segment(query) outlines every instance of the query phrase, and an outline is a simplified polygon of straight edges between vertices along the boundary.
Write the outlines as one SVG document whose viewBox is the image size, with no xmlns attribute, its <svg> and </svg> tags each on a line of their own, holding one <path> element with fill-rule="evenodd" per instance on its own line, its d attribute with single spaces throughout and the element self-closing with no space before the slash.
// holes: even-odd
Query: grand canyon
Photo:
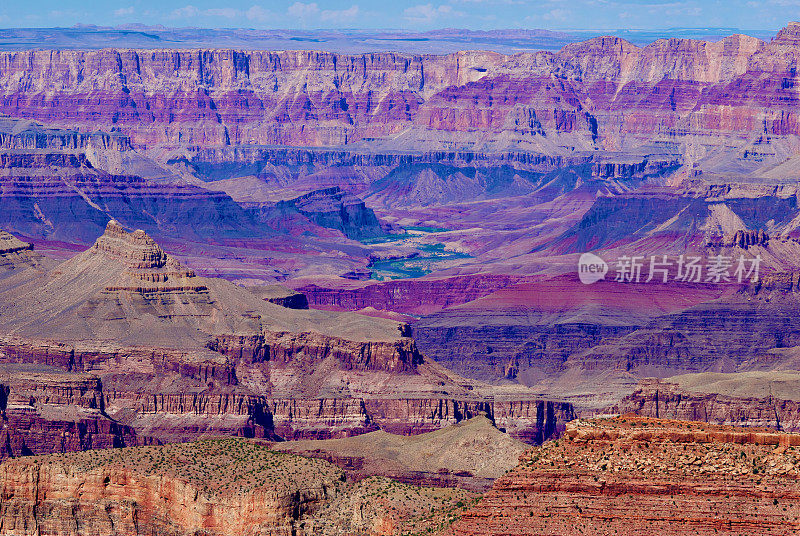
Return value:
<svg viewBox="0 0 800 536">
<path fill-rule="evenodd" d="M 701 31 L 658 38 L 531 31 L 389 33 L 97 27 L 0 30 L 0 533 L 15 536 L 208 535 L 411 535 L 794 534 L 800 529 L 800 80 L 800 22 L 790 22 L 773 34 Z"/>
</svg>

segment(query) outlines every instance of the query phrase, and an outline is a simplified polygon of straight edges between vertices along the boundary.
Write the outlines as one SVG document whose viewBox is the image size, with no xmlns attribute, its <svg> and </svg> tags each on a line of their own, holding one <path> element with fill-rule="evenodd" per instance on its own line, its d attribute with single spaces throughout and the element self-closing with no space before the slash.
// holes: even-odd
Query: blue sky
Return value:
<svg viewBox="0 0 800 536">
<path fill-rule="evenodd" d="M 112 26 L 131 23 L 172 26 L 316 29 L 321 28 L 400 28 L 419 30 L 449 27 L 480 29 L 506 28 L 591 29 L 658 29 L 678 27 L 718 27 L 752 29 L 778 29 L 791 20 L 800 20 L 800 0 L 675 0 L 580 0 L 566 1 L 516 0 L 329 0 L 304 1 L 294 0 L 128 0 L 116 1 L 86 0 L 35 0 L 29 3 L 18 0 L 0 0 L 0 27 L 36 27 L 69 26 L 79 23 Z"/>
</svg>

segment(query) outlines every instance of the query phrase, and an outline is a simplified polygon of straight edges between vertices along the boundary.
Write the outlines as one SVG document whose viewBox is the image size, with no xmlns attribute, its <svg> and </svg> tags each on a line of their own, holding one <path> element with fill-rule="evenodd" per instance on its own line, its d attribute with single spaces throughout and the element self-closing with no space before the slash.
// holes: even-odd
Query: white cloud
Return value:
<svg viewBox="0 0 800 536">
<path fill-rule="evenodd" d="M 288 7 L 284 15 L 280 15 L 259 5 L 252 5 L 248 10 L 241 10 L 233 8 L 219 8 L 199 9 L 193 5 L 188 5 L 172 11 L 171 18 L 185 18 L 208 17 L 233 19 L 238 18 L 244 18 L 256 22 L 269 22 L 281 18 L 289 17 L 299 20 L 304 26 L 312 21 L 322 21 L 337 24 L 345 23 L 353 20 L 361 14 L 359 6 L 355 4 L 346 9 L 338 10 L 321 10 L 316 2 L 306 3 L 297 1 Z"/>
<path fill-rule="evenodd" d="M 540 17 L 544 20 L 557 21 L 566 21 L 572 13 L 565 9 L 556 8 L 551 10 L 546 13 Z"/>
<path fill-rule="evenodd" d="M 215 17 L 220 17 L 232 19 L 240 16 L 244 13 L 236 9 L 232 8 L 211 8 L 204 11 L 203 15 Z"/>
<path fill-rule="evenodd" d="M 432 24 L 442 17 L 446 16 L 460 14 L 454 11 L 450 5 L 442 5 L 435 7 L 431 4 L 413 6 L 405 9 L 403 13 L 405 19 L 415 24 L 428 25 Z"/>
<path fill-rule="evenodd" d="M 246 14 L 240 10 L 232 8 L 211 8 L 202 10 L 192 5 L 189 5 L 173 10 L 170 18 L 185 18 L 208 17 L 234 19 L 235 18 L 244 16 Z"/>
<path fill-rule="evenodd" d="M 245 16 L 250 20 L 258 22 L 264 22 L 272 20 L 278 17 L 276 14 L 258 5 L 254 5 L 245 12 Z"/>
<path fill-rule="evenodd" d="M 290 6 L 287 10 L 289 16 L 304 20 L 314 17 L 319 13 L 319 6 L 315 3 L 308 3 L 296 2 Z"/>
<path fill-rule="evenodd" d="M 133 6 L 132 6 L 125 8 L 121 8 L 114 10 L 113 14 L 118 17 L 125 16 L 129 16 L 134 14 L 135 10 Z"/>
<path fill-rule="evenodd" d="M 171 17 L 174 18 L 189 18 L 196 17 L 200 14 L 200 10 L 196 7 L 192 5 L 185 5 L 187 6 L 173 10 Z"/>
<path fill-rule="evenodd" d="M 321 12 L 321 19 L 324 21 L 341 24 L 352 21 L 358 17 L 360 10 L 358 5 L 352 5 L 350 8 L 341 10 L 325 10 Z"/>
</svg>

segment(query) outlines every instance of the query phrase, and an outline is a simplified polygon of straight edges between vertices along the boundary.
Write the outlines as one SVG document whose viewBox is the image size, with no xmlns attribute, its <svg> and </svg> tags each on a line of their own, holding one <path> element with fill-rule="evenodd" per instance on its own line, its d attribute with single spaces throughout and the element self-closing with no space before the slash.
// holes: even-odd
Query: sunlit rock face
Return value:
<svg viewBox="0 0 800 536">
<path fill-rule="evenodd" d="M 659 136 L 715 135 L 733 139 L 758 130 L 768 135 L 798 134 L 793 62 L 796 52 L 796 25 L 790 25 L 769 43 L 738 34 L 716 42 L 664 38 L 642 48 L 618 38 L 604 37 L 565 46 L 558 52 L 527 53 L 510 56 L 485 52 L 461 52 L 444 56 L 381 53 L 357 55 L 298 51 L 168 50 L 32 51 L 0 54 L 0 110 L 10 115 L 97 129 L 121 128 L 138 146 L 173 145 L 265 144 L 330 146 L 399 135 L 400 143 L 467 145 L 541 147 L 620 148 Z"/>
</svg>

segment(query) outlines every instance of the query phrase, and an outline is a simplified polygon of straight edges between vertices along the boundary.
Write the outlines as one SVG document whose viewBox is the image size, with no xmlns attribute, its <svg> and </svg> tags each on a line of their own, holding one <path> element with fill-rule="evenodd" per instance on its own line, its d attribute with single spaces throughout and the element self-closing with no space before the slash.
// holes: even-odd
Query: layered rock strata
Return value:
<svg viewBox="0 0 800 536">
<path fill-rule="evenodd" d="M 101 383 L 97 376 L 86 374 L 69 374 L 51 370 L 40 372 L 11 367 L 0 374 L 0 414 L 2 418 L 2 441 L 1 458 L 105 448 L 123 447 L 137 444 L 137 438 L 133 429 L 114 420 L 105 411 Z"/>
<path fill-rule="evenodd" d="M 447 532 L 459 535 L 530 534 L 595 535 L 612 533 L 635 534 L 656 530 L 666 535 L 693 534 L 794 534 L 800 526 L 800 494 L 797 483 L 800 466 L 800 436 L 762 429 L 745 430 L 686 421 L 660 420 L 631 416 L 612 420 L 576 421 L 569 425 L 564 439 L 549 443 L 522 456 L 518 467 L 496 481 L 493 488 Z"/>
<path fill-rule="evenodd" d="M 76 535 L 88 530 L 97 535 L 125 534 L 134 535 L 189 535 L 200 531 L 214 535 L 234 534 L 251 535 L 261 534 L 290 535 L 302 530 L 301 516 L 307 516 L 338 494 L 342 479 L 340 471 L 325 462 L 269 453 L 267 446 L 218 440 L 171 447 L 149 447 L 80 454 L 60 459 L 49 457 L 10 461 L 2 465 L 0 472 L 3 502 L 0 508 L 0 529 L 5 535 L 32 536 L 37 534 Z"/>
<path fill-rule="evenodd" d="M 155 181 L 127 172 L 111 173 L 95 166 L 85 150 L 21 149 L 4 151 L 0 155 L 0 201 L 4 209 L 0 212 L 0 225 L 9 231 L 40 239 L 58 240 L 69 243 L 89 244 L 101 233 L 109 220 L 117 219 L 130 226 L 165 233 L 176 232 L 185 237 L 207 235 L 263 236 L 252 217 L 224 193 L 214 192 L 184 183 Z"/>
<path fill-rule="evenodd" d="M 633 393 L 627 396 L 613 409 L 622 413 L 630 412 L 647 417 L 699 421 L 715 424 L 751 427 L 769 427 L 788 432 L 800 432 L 800 402 L 780 396 L 737 396 L 712 392 L 706 392 L 684 389 L 668 380 L 646 379 L 639 382 L 639 386 Z M 740 382 L 748 382 L 747 378 L 743 377 Z"/>
<path fill-rule="evenodd" d="M 103 410 L 120 424 L 134 429 L 140 441 L 170 442 L 217 434 L 274 438 L 322 438 L 347 436 L 383 428 L 409 434 L 430 431 L 485 412 L 510 434 L 536 443 L 559 434 L 574 415 L 571 404 L 541 400 L 525 389 L 501 395 L 488 385 L 472 384 L 425 360 L 405 324 L 353 314 L 283 308 L 227 281 L 202 278 L 170 257 L 143 231 L 129 232 L 113 220 L 94 246 L 32 282 L 1 291 L 4 332 L 0 340 L 0 362 L 47 366 L 75 374 L 90 373 L 102 379 Z"/>
<path fill-rule="evenodd" d="M 355 534 L 362 535 L 408 532 L 429 532 L 441 523 L 440 517 L 460 510 L 476 496 L 463 490 L 409 486 L 379 476 L 347 481 L 344 472 L 326 462 L 270 450 L 269 444 L 238 439 L 219 439 L 159 447 L 131 448 L 7 461 L 0 468 L 0 531 L 11 536 L 32 536 L 36 535 L 75 536 L 89 532 L 94 535 L 190 536 L 263 535 L 287 536 Z"/>
<path fill-rule="evenodd" d="M 279 202 L 274 205 L 263 205 L 250 208 L 258 221 L 266 224 L 275 229 L 293 233 L 301 232 L 304 227 L 302 220 L 304 218 L 314 225 L 339 231 L 348 238 L 359 240 L 383 236 L 385 232 L 373 210 L 366 207 L 364 201 L 336 187 L 313 191 L 294 199 Z"/>
<path fill-rule="evenodd" d="M 444 56 L 383 53 L 354 55 L 304 51 L 164 50 L 29 51 L 0 54 L 0 110 L 11 115 L 82 125 L 90 130 L 120 128 L 138 145 L 229 144 L 337 145 L 413 132 L 421 141 L 438 146 L 522 144 L 536 148 L 557 146 L 619 148 L 661 136 L 680 137 L 713 133 L 734 140 L 755 131 L 781 136 L 798 134 L 793 92 L 796 23 L 782 30 L 770 43 L 738 34 L 716 42 L 664 38 L 641 48 L 616 37 L 602 37 L 566 46 L 557 52 L 526 53 L 509 56 L 486 52 L 460 52 Z"/>
</svg>

